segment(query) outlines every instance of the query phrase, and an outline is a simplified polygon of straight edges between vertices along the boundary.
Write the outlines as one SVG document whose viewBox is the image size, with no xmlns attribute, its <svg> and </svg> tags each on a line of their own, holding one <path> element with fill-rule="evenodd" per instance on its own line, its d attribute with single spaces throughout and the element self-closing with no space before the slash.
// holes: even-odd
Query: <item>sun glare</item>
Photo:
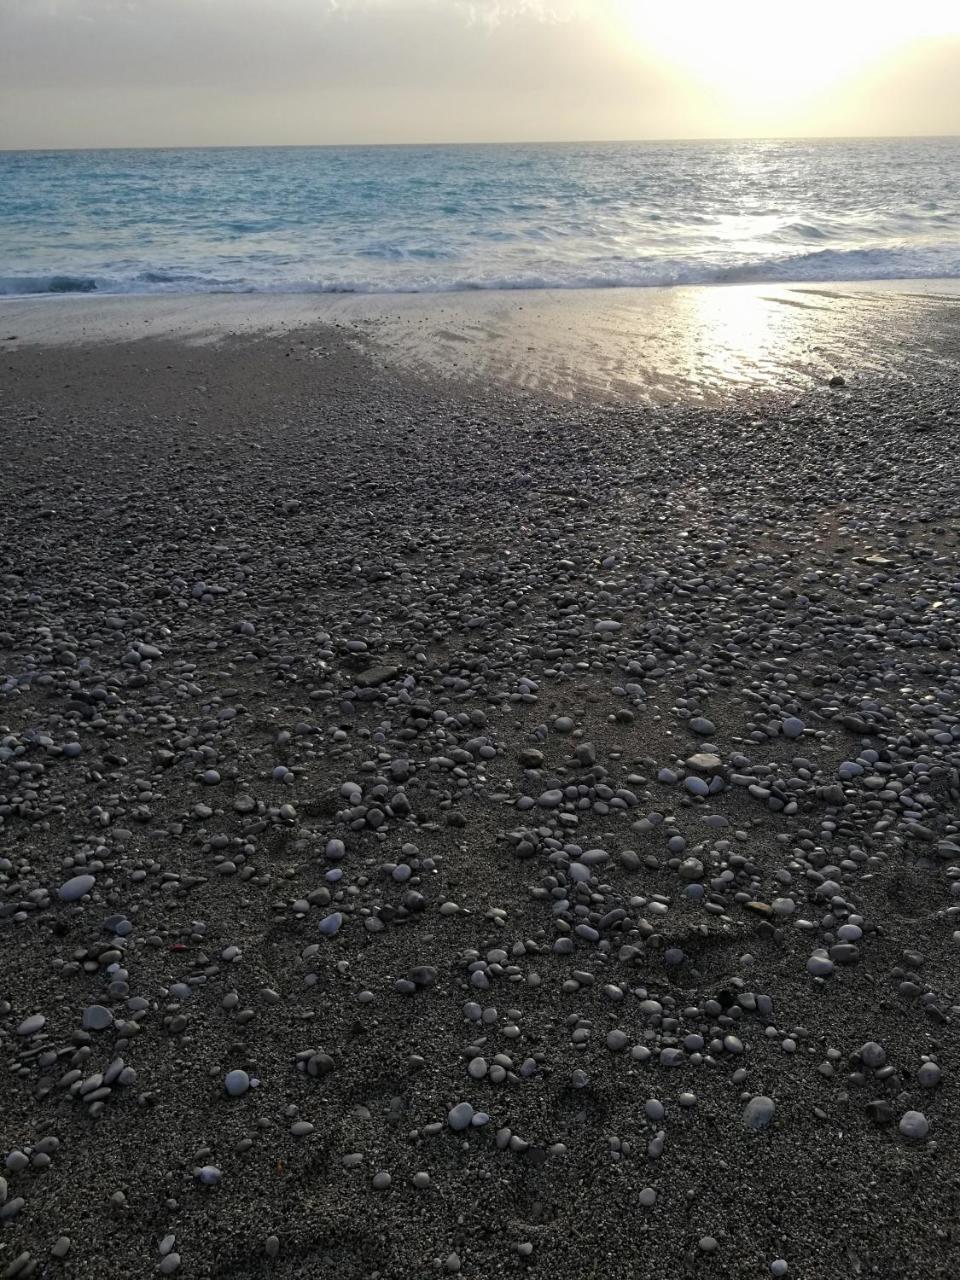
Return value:
<svg viewBox="0 0 960 1280">
<path fill-rule="evenodd" d="M 854 77 L 857 72 L 911 42 L 935 36 L 960 33 L 960 2 L 956 0 L 918 0 L 912 6 L 886 3 L 856 4 L 840 0 L 810 0 L 801 8 L 769 0 L 731 0 L 727 3 L 693 0 L 669 6 L 647 0 L 617 0 L 623 21 L 636 43 L 719 95 L 725 104 L 742 109 L 780 109 L 802 105 L 819 94 Z"/>
</svg>

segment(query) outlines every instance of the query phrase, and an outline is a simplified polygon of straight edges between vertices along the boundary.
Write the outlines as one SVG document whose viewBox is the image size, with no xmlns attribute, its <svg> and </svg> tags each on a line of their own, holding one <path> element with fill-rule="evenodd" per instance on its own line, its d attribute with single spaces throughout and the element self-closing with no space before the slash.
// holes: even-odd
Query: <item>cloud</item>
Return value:
<svg viewBox="0 0 960 1280">
<path fill-rule="evenodd" d="M 733 132 L 769 133 L 784 123 L 769 114 L 738 117 L 680 60 L 650 48 L 648 15 L 673 24 L 682 48 L 691 10 L 651 0 L 0 0 L 0 146 L 156 145 L 715 136 Z M 927 54 L 904 72 L 895 97 L 882 87 L 867 86 L 850 109 L 838 104 L 804 123 L 807 131 L 858 132 L 882 129 L 897 133 L 899 117 L 913 130 L 946 132 L 960 127 L 960 98 L 946 62 Z M 928 63 L 940 90 L 939 97 L 923 90 Z M 910 108 L 911 94 L 925 105 L 919 112 Z"/>
</svg>

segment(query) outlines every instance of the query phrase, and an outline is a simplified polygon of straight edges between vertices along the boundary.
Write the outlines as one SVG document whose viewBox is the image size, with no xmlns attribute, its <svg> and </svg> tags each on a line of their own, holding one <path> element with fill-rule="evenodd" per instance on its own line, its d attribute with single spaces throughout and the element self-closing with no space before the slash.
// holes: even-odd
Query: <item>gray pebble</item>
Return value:
<svg viewBox="0 0 960 1280">
<path fill-rule="evenodd" d="M 925 1139 L 929 1131 L 929 1123 L 922 1113 L 911 1110 L 904 1114 L 899 1123 L 899 1130 L 902 1135 L 910 1139 L 919 1140 Z"/>
<path fill-rule="evenodd" d="M 250 1078 L 247 1072 L 241 1069 L 234 1069 L 227 1073 L 224 1080 L 224 1086 L 227 1093 L 233 1097 L 240 1097 L 250 1089 Z"/>
<path fill-rule="evenodd" d="M 456 1131 L 463 1131 L 471 1125 L 475 1112 L 471 1104 L 467 1102 L 461 1102 L 452 1108 L 448 1114 L 447 1119 L 450 1128 Z"/>
<path fill-rule="evenodd" d="M 84 1010 L 82 1021 L 82 1025 L 85 1030 L 102 1031 L 114 1024 L 114 1016 L 109 1009 L 102 1005 L 91 1005 Z"/>
<path fill-rule="evenodd" d="M 934 1088 L 941 1082 L 941 1068 L 936 1062 L 929 1061 L 922 1064 L 917 1073 L 917 1080 L 919 1085 L 924 1088 Z"/>
<path fill-rule="evenodd" d="M 749 1100 L 744 1110 L 742 1118 L 744 1126 L 754 1130 L 764 1130 L 772 1121 L 775 1110 L 775 1104 L 772 1099 L 764 1095 L 757 1095 Z"/>
<path fill-rule="evenodd" d="M 87 894 L 95 887 L 95 877 L 89 874 L 81 874 L 70 879 L 60 886 L 58 893 L 59 898 L 65 902 L 75 902 Z"/>
</svg>

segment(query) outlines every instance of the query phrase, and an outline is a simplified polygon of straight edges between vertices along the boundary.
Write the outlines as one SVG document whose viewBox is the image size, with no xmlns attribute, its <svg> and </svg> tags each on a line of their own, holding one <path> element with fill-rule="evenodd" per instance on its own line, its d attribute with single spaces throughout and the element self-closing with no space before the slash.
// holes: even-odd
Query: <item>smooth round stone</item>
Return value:
<svg viewBox="0 0 960 1280">
<path fill-rule="evenodd" d="M 699 797 L 706 797 L 709 793 L 709 786 L 704 780 L 698 777 L 691 776 L 684 779 L 683 785 L 685 790 L 692 795 Z"/>
<path fill-rule="evenodd" d="M 325 936 L 333 936 L 338 932 L 343 922 L 343 915 L 339 912 L 334 912 L 321 920 L 318 926 L 319 932 Z"/>
<path fill-rule="evenodd" d="M 387 1171 L 381 1170 L 374 1175 L 372 1181 L 373 1188 L 376 1190 L 386 1190 L 392 1184 L 392 1175 Z"/>
<path fill-rule="evenodd" d="M 95 886 L 95 877 L 88 874 L 81 874 L 70 879 L 60 886 L 58 893 L 59 898 L 65 902 L 75 902 L 90 892 Z"/>
<path fill-rule="evenodd" d="M 639 1206 L 647 1208 L 651 1207 L 655 1204 L 657 1197 L 657 1193 L 655 1189 L 651 1187 L 645 1187 L 638 1194 L 637 1199 Z"/>
<path fill-rule="evenodd" d="M 198 1169 L 196 1175 L 197 1179 L 204 1185 L 211 1186 L 216 1185 L 220 1182 L 222 1175 L 220 1169 L 214 1166 L 206 1165 Z"/>
<path fill-rule="evenodd" d="M 806 726 L 803 721 L 796 717 L 788 717 L 783 721 L 782 726 L 784 735 L 788 738 L 795 739 L 801 737 L 805 731 Z"/>
<path fill-rule="evenodd" d="M 770 1098 L 761 1094 L 749 1100 L 744 1110 L 742 1119 L 746 1127 L 758 1131 L 766 1128 L 772 1121 L 775 1110 L 775 1102 Z"/>
<path fill-rule="evenodd" d="M 784 1259 L 776 1259 L 771 1263 L 770 1268 L 771 1274 L 778 1279 L 787 1275 L 789 1269 L 788 1264 Z"/>
<path fill-rule="evenodd" d="M 335 838 L 331 838 L 327 843 L 325 849 L 325 855 L 328 860 L 334 861 L 342 859 L 346 856 L 346 847 L 342 840 Z"/>
<path fill-rule="evenodd" d="M 693 733 L 702 736 L 708 736 L 714 734 L 716 731 L 715 725 L 709 720 L 703 717 L 694 717 L 689 722 L 689 727 Z"/>
<path fill-rule="evenodd" d="M 620 1052 L 626 1047 L 628 1040 L 626 1033 L 619 1029 L 613 1029 L 607 1033 L 606 1040 L 607 1047 L 613 1052 Z"/>
<path fill-rule="evenodd" d="M 829 949 L 829 955 L 831 959 L 840 964 L 851 964 L 856 962 L 859 958 L 859 949 L 852 943 L 845 942 L 836 944 Z"/>
<path fill-rule="evenodd" d="M 917 1074 L 917 1080 L 921 1087 L 928 1088 L 936 1087 L 940 1083 L 941 1077 L 941 1069 L 937 1063 L 931 1062 L 925 1062 L 920 1067 Z"/>
<path fill-rule="evenodd" d="M 109 1009 L 104 1006 L 97 1004 L 86 1008 L 83 1013 L 82 1024 L 84 1030 L 103 1031 L 113 1024 L 114 1020 L 113 1015 Z"/>
<path fill-rule="evenodd" d="M 647 1118 L 654 1122 L 660 1122 L 664 1117 L 665 1113 L 665 1109 L 662 1103 L 657 1099 L 652 1098 L 645 1101 L 644 1108 Z"/>
<path fill-rule="evenodd" d="M 447 1117 L 449 1127 L 455 1131 L 463 1131 L 471 1125 L 475 1112 L 471 1104 L 467 1102 L 461 1102 L 451 1109 Z"/>
<path fill-rule="evenodd" d="M 157 1268 L 158 1273 L 162 1275 L 174 1275 L 181 1265 L 181 1256 L 175 1251 L 167 1254 L 163 1257 Z"/>
<path fill-rule="evenodd" d="M 564 794 L 562 790 L 558 789 L 552 789 L 546 791 L 541 794 L 537 801 L 540 806 L 546 808 L 554 808 L 560 805 L 564 799 Z"/>
<path fill-rule="evenodd" d="M 453 1274 L 459 1273 L 461 1269 L 461 1261 L 459 1255 L 453 1252 L 446 1258 L 444 1265 L 447 1272 Z"/>
<path fill-rule="evenodd" d="M 808 960 L 806 966 L 809 973 L 816 977 L 826 977 L 833 973 L 835 967 L 833 961 L 826 956 L 818 954 L 814 954 Z"/>
<path fill-rule="evenodd" d="M 483 1079 L 487 1075 L 488 1069 L 488 1062 L 482 1057 L 477 1057 L 468 1062 L 468 1074 L 475 1080 Z"/>
<path fill-rule="evenodd" d="M 922 1113 L 912 1110 L 906 1112 L 899 1122 L 899 1130 L 902 1135 L 912 1140 L 923 1140 L 929 1133 L 929 1123 Z"/>
<path fill-rule="evenodd" d="M 310 1135 L 314 1132 L 315 1127 L 311 1122 L 303 1120 L 298 1120 L 293 1123 L 290 1128 L 290 1134 L 296 1138 L 302 1138 Z"/>
<path fill-rule="evenodd" d="M 38 1033 L 46 1025 L 46 1018 L 40 1014 L 34 1014 L 22 1021 L 17 1030 L 18 1035 L 25 1037 L 29 1037 Z"/>
<path fill-rule="evenodd" d="M 250 1078 L 247 1072 L 241 1069 L 234 1069 L 227 1073 L 224 1080 L 224 1086 L 227 1093 L 233 1097 L 240 1097 L 250 1089 Z"/>
<path fill-rule="evenodd" d="M 425 1171 L 419 1171 L 413 1175 L 412 1182 L 417 1189 L 423 1190 L 430 1186 L 431 1180 L 430 1174 Z"/>
<path fill-rule="evenodd" d="M 705 869 L 703 864 L 699 859 L 693 858 L 688 858 L 683 861 L 678 870 L 679 877 L 688 882 L 698 881 L 702 879 L 705 873 Z"/>
<path fill-rule="evenodd" d="M 714 1253 L 719 1247 L 717 1240 L 709 1236 L 703 1236 L 698 1242 L 700 1250 L 705 1253 Z"/>
</svg>

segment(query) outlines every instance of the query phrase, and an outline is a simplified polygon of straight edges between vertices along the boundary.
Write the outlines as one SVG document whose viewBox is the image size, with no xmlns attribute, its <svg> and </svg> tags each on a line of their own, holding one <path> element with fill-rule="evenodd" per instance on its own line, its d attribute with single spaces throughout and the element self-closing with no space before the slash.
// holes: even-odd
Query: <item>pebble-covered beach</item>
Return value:
<svg viewBox="0 0 960 1280">
<path fill-rule="evenodd" d="M 163 340 L 52 348 L 4 343 L 0 363 L 0 1277 L 406 1280 L 449 1275 L 587 1280 L 957 1278 L 960 1258 L 960 411 L 956 376 L 823 382 L 790 397 L 730 397 L 724 407 L 598 407 L 416 377 L 377 359 L 344 329 L 195 346 Z"/>
</svg>

